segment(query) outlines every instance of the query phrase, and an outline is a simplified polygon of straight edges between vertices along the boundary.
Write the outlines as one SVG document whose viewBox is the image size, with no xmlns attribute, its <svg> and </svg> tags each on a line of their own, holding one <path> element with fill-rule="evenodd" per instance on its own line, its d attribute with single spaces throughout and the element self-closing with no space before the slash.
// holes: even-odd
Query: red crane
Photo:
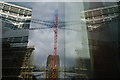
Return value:
<svg viewBox="0 0 120 80">
<path fill-rule="evenodd" d="M 57 49 L 57 44 L 58 32 L 58 13 L 55 14 L 55 19 L 54 32 L 54 47 L 53 56 L 53 60 L 52 73 L 52 79 L 54 80 L 55 79 L 57 75 L 56 74 L 56 65 L 57 67 L 56 61 Z"/>
</svg>

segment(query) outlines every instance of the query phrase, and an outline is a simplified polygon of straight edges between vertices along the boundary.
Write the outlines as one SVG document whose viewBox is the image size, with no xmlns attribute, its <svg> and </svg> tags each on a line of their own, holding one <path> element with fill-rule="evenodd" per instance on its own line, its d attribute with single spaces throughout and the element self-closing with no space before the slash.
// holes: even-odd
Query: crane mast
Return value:
<svg viewBox="0 0 120 80">
<path fill-rule="evenodd" d="M 55 79 L 57 75 L 56 74 L 56 68 L 57 70 L 56 66 L 57 68 L 56 62 L 57 58 L 56 60 L 57 50 L 57 45 L 58 33 L 58 13 L 55 14 L 55 19 L 54 32 L 54 44 L 53 57 L 53 67 L 52 76 L 53 80 L 55 80 Z"/>
</svg>

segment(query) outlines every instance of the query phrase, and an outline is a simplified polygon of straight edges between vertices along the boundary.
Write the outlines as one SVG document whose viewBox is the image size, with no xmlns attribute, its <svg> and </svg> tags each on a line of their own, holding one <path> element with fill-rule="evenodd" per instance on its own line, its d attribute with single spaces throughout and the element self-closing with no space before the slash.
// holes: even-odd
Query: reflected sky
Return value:
<svg viewBox="0 0 120 80">
<path fill-rule="evenodd" d="M 58 32 L 58 45 L 57 53 L 60 57 L 60 60 L 61 66 L 64 66 L 64 63 L 66 66 L 74 66 L 75 64 L 75 59 L 78 57 L 82 57 L 89 58 L 89 53 L 87 43 L 87 38 L 85 24 L 84 26 L 80 24 L 76 24 L 76 22 L 80 22 L 80 10 L 81 12 L 84 8 L 82 3 L 47 3 L 37 2 L 39 3 L 34 3 L 33 7 L 32 18 L 34 19 L 47 20 L 51 21 L 55 21 L 55 11 L 57 8 L 58 12 L 59 21 L 63 21 L 68 22 L 72 25 L 69 25 L 64 27 L 72 29 L 70 30 L 59 29 Z M 35 47 L 35 55 L 34 53 L 35 59 L 35 63 L 36 65 L 45 66 L 48 55 L 53 54 L 54 36 L 54 34 L 53 29 L 45 29 L 41 30 L 29 31 L 29 45 L 34 45 Z M 46 27 L 46 26 L 34 23 L 31 23 L 31 28 L 36 27 Z M 80 53 L 81 54 L 77 54 L 76 50 L 79 49 Z M 77 30 L 79 31 L 74 31 Z M 72 62 L 72 65 L 71 64 Z"/>
</svg>

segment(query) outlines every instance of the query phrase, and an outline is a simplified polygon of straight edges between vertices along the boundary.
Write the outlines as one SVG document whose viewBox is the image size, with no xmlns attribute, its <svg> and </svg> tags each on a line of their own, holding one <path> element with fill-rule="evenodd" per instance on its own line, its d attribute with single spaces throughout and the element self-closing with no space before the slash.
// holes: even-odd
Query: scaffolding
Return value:
<svg viewBox="0 0 120 80">
<path fill-rule="evenodd" d="M 33 58 L 34 54 L 33 55 L 34 51 L 33 52 L 34 48 L 35 47 L 11 47 L 9 43 L 5 43 L 4 45 L 3 43 L 3 48 L 2 53 L 3 51 L 2 60 L 2 65 L 3 63 L 2 67 L 3 67 L 2 71 L 2 75 L 3 79 L 1 80 L 32 80 L 33 78 L 33 71 L 34 67 L 33 64 L 34 66 L 33 62 L 34 62 L 32 58 Z"/>
<path fill-rule="evenodd" d="M 27 49 L 25 53 L 25 55 L 23 59 L 23 63 L 21 68 L 21 72 L 19 77 L 23 79 L 21 80 L 32 80 L 33 76 L 33 68 L 34 70 L 33 62 L 31 60 L 31 56 L 33 52 L 34 48 L 35 47 L 27 47 Z"/>
</svg>

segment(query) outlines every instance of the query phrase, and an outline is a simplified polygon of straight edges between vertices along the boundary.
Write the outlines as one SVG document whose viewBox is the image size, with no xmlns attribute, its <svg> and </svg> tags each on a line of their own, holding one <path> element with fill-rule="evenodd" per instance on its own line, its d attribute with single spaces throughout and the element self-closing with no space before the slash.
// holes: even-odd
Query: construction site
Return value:
<svg viewBox="0 0 120 80">
<path fill-rule="evenodd" d="M 92 2 L 86 3 L 66 3 L 66 7 L 64 3 L 58 3 L 53 6 L 53 3 L 44 3 L 34 3 L 34 7 L 29 7 L 32 3 L 4 2 L 0 1 L 0 20 L 2 24 L 0 26 L 2 29 L 2 42 L 0 42 L 2 45 L 2 80 L 84 80 L 115 79 L 119 79 L 120 69 L 120 57 L 119 52 L 120 44 L 119 46 L 120 40 L 119 36 L 120 32 L 119 24 L 120 18 L 120 2 L 109 3 L 101 2 Z M 54 7 L 54 8 L 50 13 L 48 16 L 47 11 Z M 73 8 L 68 9 L 70 6 L 67 9 L 67 5 L 73 5 Z M 42 9 L 46 4 L 45 11 L 41 12 Z M 73 17 L 79 20 L 73 20 L 72 21 Z M 80 8 L 81 4 L 82 4 L 83 9 Z M 29 5 L 26 8 L 25 5 Z M 74 11 L 74 6 L 76 9 Z M 40 7 L 40 9 L 36 8 Z M 72 18 L 71 20 L 68 19 Z M 62 18 L 61 16 L 62 13 Z"/>
</svg>

